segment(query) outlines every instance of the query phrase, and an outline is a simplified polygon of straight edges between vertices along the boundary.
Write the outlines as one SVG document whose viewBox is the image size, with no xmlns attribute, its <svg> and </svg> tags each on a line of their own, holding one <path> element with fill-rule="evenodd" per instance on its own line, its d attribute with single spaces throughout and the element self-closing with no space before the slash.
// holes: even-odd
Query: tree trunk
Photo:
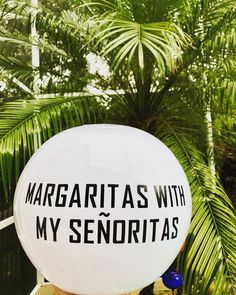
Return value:
<svg viewBox="0 0 236 295">
<path fill-rule="evenodd" d="M 206 131 L 206 137 L 207 149 L 208 165 L 210 169 L 213 180 L 213 187 L 215 186 L 214 177 L 215 179 L 216 173 L 215 161 L 214 144 L 213 127 L 212 120 L 212 116 L 210 102 L 206 102 L 208 103 L 205 103 L 205 113 Z"/>
<path fill-rule="evenodd" d="M 36 27 L 36 19 L 38 11 L 38 0 L 31 0 L 32 9 L 31 16 L 31 32 L 32 44 L 31 48 L 32 58 L 32 67 L 34 72 L 33 81 L 33 92 L 35 95 L 39 93 L 39 81 L 40 77 L 38 69 L 40 64 L 40 54 L 38 44 L 38 35 Z"/>
</svg>

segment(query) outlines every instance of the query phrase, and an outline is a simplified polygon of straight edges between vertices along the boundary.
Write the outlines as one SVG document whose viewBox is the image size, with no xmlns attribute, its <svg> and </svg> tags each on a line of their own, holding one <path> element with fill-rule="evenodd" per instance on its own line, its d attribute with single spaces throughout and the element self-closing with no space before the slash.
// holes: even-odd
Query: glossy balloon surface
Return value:
<svg viewBox="0 0 236 295">
<path fill-rule="evenodd" d="M 53 137 L 40 147 L 27 164 L 20 177 L 15 194 L 14 207 L 15 224 L 21 244 L 34 265 L 51 283 L 69 292 L 84 294 L 121 294 L 146 286 L 162 275 L 175 259 L 186 237 L 191 217 L 191 198 L 190 189 L 184 171 L 171 151 L 161 142 L 153 136 L 143 131 L 126 126 L 108 125 L 87 125 L 67 130 Z"/>
<path fill-rule="evenodd" d="M 181 287 L 182 285 L 182 277 L 180 273 L 175 271 L 167 271 L 162 277 L 163 284 L 168 288 L 171 289 L 177 289 Z"/>
</svg>

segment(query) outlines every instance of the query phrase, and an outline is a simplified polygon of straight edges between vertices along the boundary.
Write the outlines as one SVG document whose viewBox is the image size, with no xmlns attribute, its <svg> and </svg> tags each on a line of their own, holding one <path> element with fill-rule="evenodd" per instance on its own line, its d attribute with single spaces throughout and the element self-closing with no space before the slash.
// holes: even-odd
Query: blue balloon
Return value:
<svg viewBox="0 0 236 295">
<path fill-rule="evenodd" d="M 182 286 L 182 277 L 180 273 L 175 271 L 167 271 L 162 275 L 162 279 L 163 283 L 167 288 L 172 289 L 176 289 Z"/>
</svg>

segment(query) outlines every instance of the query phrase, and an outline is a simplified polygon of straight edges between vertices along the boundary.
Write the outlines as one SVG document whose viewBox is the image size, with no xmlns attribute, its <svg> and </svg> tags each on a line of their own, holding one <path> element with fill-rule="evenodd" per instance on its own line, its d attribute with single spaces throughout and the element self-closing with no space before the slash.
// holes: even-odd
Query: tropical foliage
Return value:
<svg viewBox="0 0 236 295">
<path fill-rule="evenodd" d="M 39 5 L 37 11 L 34 6 L 30 4 L 32 2 L 27 1 L 1 1 L 0 12 L 1 16 L 0 25 L 0 55 L 1 69 L 0 76 L 8 82 L 11 81 L 13 85 L 18 91 L 14 91 L 12 95 L 8 92 L 8 97 L 16 98 L 26 94 L 30 97 L 34 96 L 34 92 L 29 90 L 33 88 L 35 74 L 40 75 L 37 84 L 41 94 L 55 91 L 61 93 L 68 92 L 79 92 L 86 85 L 87 79 L 86 61 L 85 56 L 86 49 L 82 47 L 80 31 L 72 31 L 70 26 L 64 23 L 60 15 L 60 10 L 56 9 L 54 5 L 49 3 L 47 8 L 42 6 L 43 1 Z M 40 46 L 40 68 L 36 70 L 31 65 L 31 45 Z M 31 26 L 37 18 L 37 35 L 31 35 Z M 53 13 L 48 18 L 42 13 L 42 8 L 46 14 L 50 7 L 53 7 Z M 23 81 L 27 88 L 20 87 L 16 80 Z M 60 1 L 58 4 L 66 8 L 66 1 Z"/>
<path fill-rule="evenodd" d="M 236 76 L 235 55 L 236 37 L 235 33 L 236 15 L 235 1 L 227 0 L 177 0 L 147 0 L 137 1 L 131 0 L 91 1 L 70 0 L 61 2 L 63 8 L 60 12 L 56 6 L 41 2 L 37 16 L 39 36 L 36 43 L 41 48 L 42 62 L 39 70 L 41 77 L 46 73 L 50 76 L 53 87 L 47 85 L 42 91 L 68 92 L 82 89 L 84 79 L 87 83 L 89 75 L 86 71 L 85 52 L 92 52 L 103 58 L 110 68 L 109 77 L 96 85 L 102 87 L 106 94 L 100 97 L 50 98 L 46 100 L 22 100 L 3 104 L 0 112 L 1 178 L 6 197 L 12 195 L 16 181 L 22 168 L 39 144 L 63 129 L 86 123 L 105 122 L 131 125 L 150 132 L 162 140 L 173 151 L 185 170 L 191 186 L 193 202 L 193 217 L 184 252 L 178 256 L 178 267 L 183 274 L 184 282 L 181 294 L 206 294 L 212 290 L 212 294 L 234 294 L 236 279 L 236 221 L 234 209 L 219 179 L 219 173 L 224 155 L 223 147 L 235 143 L 235 112 Z M 18 51 L 10 51 L 12 55 L 0 57 L 0 64 L 3 74 L 9 78 L 9 73 L 30 87 L 33 81 L 30 61 L 24 68 L 22 59 L 27 48 L 34 40 L 29 36 L 29 20 L 33 18 L 29 1 L 12 1 L 1 1 L 2 19 L 1 36 L 0 40 L 4 41 L 1 50 L 8 50 L 13 43 L 19 47 Z M 78 88 L 66 87 L 68 81 L 78 82 Z M 69 69 L 69 78 L 65 80 L 65 72 Z M 114 90 L 113 95 L 109 95 L 108 89 Z M 14 29 L 9 27 L 9 23 L 15 24 Z M 48 53 L 55 52 L 55 58 Z M 55 70 L 60 63 L 60 71 Z"/>
<path fill-rule="evenodd" d="M 52 136 L 60 132 L 65 129 L 79 125 L 96 123 L 104 120 L 104 111 L 97 103 L 95 97 L 89 98 L 80 97 L 70 98 L 59 97 L 54 99 L 28 100 L 18 100 L 14 102 L 7 102 L 1 107 L 0 116 L 0 146 L 1 153 L 0 155 L 2 187 L 6 197 L 12 196 L 14 192 L 15 186 L 22 168 L 40 145 Z"/>
</svg>

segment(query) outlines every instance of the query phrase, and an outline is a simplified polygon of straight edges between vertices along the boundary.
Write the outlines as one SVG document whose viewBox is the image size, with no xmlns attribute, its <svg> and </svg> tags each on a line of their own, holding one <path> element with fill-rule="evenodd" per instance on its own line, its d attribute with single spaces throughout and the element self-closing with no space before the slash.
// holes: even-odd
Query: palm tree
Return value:
<svg viewBox="0 0 236 295">
<path fill-rule="evenodd" d="M 73 0 L 65 10 L 55 16 L 53 9 L 41 6 L 37 21 L 39 25 L 41 45 L 50 48 L 51 42 L 60 54 L 68 51 L 60 45 L 69 38 L 66 47 L 70 48 L 70 56 L 72 60 L 78 58 L 78 51 L 71 49 L 73 42 L 80 48 L 93 52 L 104 59 L 110 67 L 110 80 L 101 84 L 117 91 L 116 94 L 99 97 L 79 97 L 21 101 L 2 104 L 0 116 L 1 174 L 2 185 L 6 197 L 10 198 L 19 174 L 27 160 L 41 143 L 61 130 L 84 123 L 105 122 L 131 125 L 147 131 L 158 137 L 171 148 L 183 167 L 189 180 L 192 192 L 193 204 L 193 217 L 185 249 L 178 257 L 178 267 L 183 275 L 184 283 L 181 294 L 207 294 L 211 288 L 214 294 L 232 294 L 234 289 L 236 256 L 235 242 L 236 222 L 233 207 L 218 177 L 220 158 L 216 143 L 226 141 L 225 136 L 232 138 L 232 127 L 235 123 L 234 99 L 236 90 L 233 54 L 235 46 L 235 2 L 228 0 L 188 1 L 120 0 L 79 1 Z M 4 31 L 2 37 L 6 42 L 6 36 L 16 43 L 24 38 L 26 45 L 32 41 L 18 34 L 12 35 Z M 20 13 L 8 8 L 8 1 L 1 1 L 5 5 L 4 13 Z M 2 66 L 7 72 L 8 64 L 3 61 Z"/>
</svg>

